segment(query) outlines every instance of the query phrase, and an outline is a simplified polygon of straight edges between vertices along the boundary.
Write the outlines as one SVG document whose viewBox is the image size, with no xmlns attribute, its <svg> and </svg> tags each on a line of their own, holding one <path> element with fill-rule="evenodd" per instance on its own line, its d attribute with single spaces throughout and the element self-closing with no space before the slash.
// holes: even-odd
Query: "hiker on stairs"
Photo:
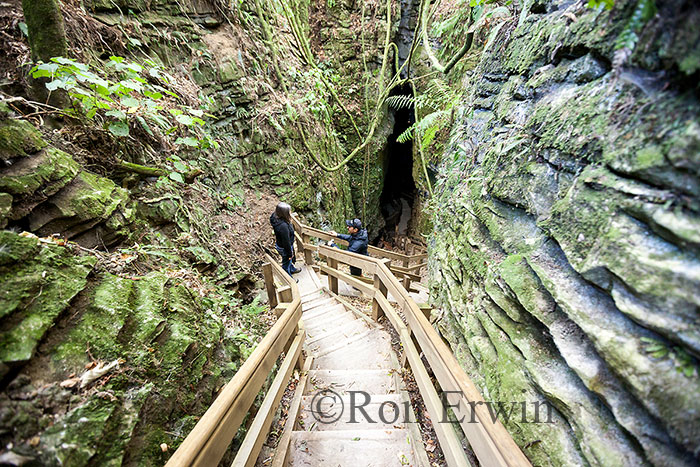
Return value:
<svg viewBox="0 0 700 467">
<path fill-rule="evenodd" d="M 348 234 L 340 234 L 332 230 L 328 233 L 331 235 L 349 242 L 348 251 L 364 255 L 368 255 L 368 235 L 366 229 L 362 229 L 362 222 L 356 218 L 351 220 L 346 220 L 346 223 Z M 362 269 L 350 265 L 350 271 L 351 275 L 358 276 L 362 276 Z M 331 241 L 328 246 L 337 246 Z"/>
<path fill-rule="evenodd" d="M 274 230 L 276 243 L 275 247 L 282 258 L 282 268 L 291 275 L 302 270 L 297 268 L 293 264 L 296 260 L 294 249 L 294 242 L 295 236 L 291 216 L 291 206 L 285 202 L 280 202 L 273 213 L 270 217 L 270 222 Z"/>
</svg>

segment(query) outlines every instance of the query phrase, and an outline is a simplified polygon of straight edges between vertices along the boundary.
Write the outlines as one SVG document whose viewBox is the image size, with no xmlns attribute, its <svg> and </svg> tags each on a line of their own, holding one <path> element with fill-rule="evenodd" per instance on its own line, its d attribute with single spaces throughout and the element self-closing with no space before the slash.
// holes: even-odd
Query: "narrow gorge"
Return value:
<svg viewBox="0 0 700 467">
<path fill-rule="evenodd" d="M 420 304 L 484 399 L 505 405 L 498 418 L 532 466 L 691 466 L 700 463 L 700 7 L 695 0 L 290 0 L 223 2 L 216 0 L 10 0 L 0 5 L 0 313 L 0 465 L 164 465 L 276 322 L 261 273 L 266 253 L 279 260 L 269 219 L 278 202 L 287 202 L 306 226 L 344 232 L 346 219 L 360 218 L 372 245 L 399 253 L 427 252 L 424 303 Z M 230 465 L 262 400 L 262 392 L 220 463 Z M 461 445 L 478 465 L 467 439 Z"/>
</svg>

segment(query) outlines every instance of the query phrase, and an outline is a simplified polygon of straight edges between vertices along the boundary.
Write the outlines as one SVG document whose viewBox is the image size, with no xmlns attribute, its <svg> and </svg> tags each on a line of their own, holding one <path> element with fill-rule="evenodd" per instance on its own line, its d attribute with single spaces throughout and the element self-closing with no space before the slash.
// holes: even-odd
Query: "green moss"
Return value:
<svg viewBox="0 0 700 467">
<path fill-rule="evenodd" d="M 104 360 L 111 360 L 125 357 L 118 339 L 119 332 L 123 326 L 131 308 L 131 298 L 134 281 L 109 274 L 106 274 L 94 290 L 90 304 L 84 312 L 76 327 L 70 332 L 66 340 L 54 350 L 55 360 L 77 367 L 85 363 L 86 359 L 86 349 L 90 348 L 93 357 Z"/>
<path fill-rule="evenodd" d="M 87 465 L 89 460 L 97 453 L 97 447 L 99 443 L 106 435 L 105 431 L 109 419 L 115 410 L 118 404 L 95 396 L 80 406 L 72 410 L 60 421 L 45 431 L 41 437 L 42 443 L 53 448 L 53 458 L 61 465 Z"/>
<path fill-rule="evenodd" d="M 64 186 L 78 174 L 80 167 L 67 153 L 51 147 L 43 152 L 28 159 L 21 160 L 13 165 L 0 176 L 0 189 L 16 195 L 24 195 L 33 193 L 42 188 L 45 192 L 50 188 L 54 190 Z"/>
<path fill-rule="evenodd" d="M 5 119 L 0 121 L 0 160 L 9 160 L 21 157 L 26 157 L 37 152 L 48 145 L 41 138 L 40 133 L 36 130 L 32 124 L 24 120 Z"/>
<path fill-rule="evenodd" d="M 4 228 L 7 223 L 7 218 L 8 218 L 12 208 L 13 197 L 8 193 L 0 193 L 0 228 Z"/>
<path fill-rule="evenodd" d="M 77 257 L 64 247 L 55 245 L 37 244 L 36 239 L 25 239 L 11 232 L 0 232 L 0 243 L 5 251 L 0 256 L 0 282 L 4 285 L 0 299 L 0 315 L 11 315 L 14 325 L 2 333 L 0 341 L 0 361 L 8 363 L 23 362 L 30 358 L 38 343 L 76 294 L 84 288 L 87 282 L 86 278 L 96 261 L 95 257 Z"/>
<path fill-rule="evenodd" d="M 647 168 L 657 166 L 665 163 L 664 155 L 661 150 L 658 146 L 650 146 L 639 150 L 636 154 L 636 164 L 640 169 Z"/>
</svg>

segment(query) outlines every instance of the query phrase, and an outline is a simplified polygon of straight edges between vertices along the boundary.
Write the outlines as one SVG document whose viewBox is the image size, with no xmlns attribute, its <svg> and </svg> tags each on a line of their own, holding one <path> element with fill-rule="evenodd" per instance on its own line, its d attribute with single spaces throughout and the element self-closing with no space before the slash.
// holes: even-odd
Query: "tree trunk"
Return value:
<svg viewBox="0 0 700 467">
<path fill-rule="evenodd" d="M 63 20 L 58 0 L 22 0 L 22 6 L 27 27 L 32 60 L 36 62 L 40 61 L 47 62 L 53 57 L 66 57 L 68 52 Z M 48 96 L 48 92 L 45 86 L 46 79 L 34 79 L 30 77 L 30 93 L 35 100 L 45 102 Z M 66 102 L 66 96 L 55 92 L 51 99 L 53 105 L 60 106 Z"/>
</svg>

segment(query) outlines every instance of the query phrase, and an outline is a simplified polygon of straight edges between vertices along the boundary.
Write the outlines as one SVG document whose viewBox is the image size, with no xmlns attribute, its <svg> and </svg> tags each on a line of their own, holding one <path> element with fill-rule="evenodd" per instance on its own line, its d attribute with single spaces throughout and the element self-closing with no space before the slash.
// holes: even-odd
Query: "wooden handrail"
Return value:
<svg viewBox="0 0 700 467">
<path fill-rule="evenodd" d="M 345 274 L 337 270 L 337 264 L 341 263 L 358 267 L 375 276 L 374 299 L 387 315 L 399 334 L 402 335 L 396 317 L 391 318 L 395 312 L 385 297 L 385 291 L 389 292 L 403 310 L 408 323 L 407 330 L 413 335 L 428 361 L 443 391 L 453 391 L 454 397 L 449 400 L 458 404 L 453 408 L 462 428 L 479 460 L 483 465 L 508 466 L 529 466 L 530 463 L 499 420 L 493 419 L 481 394 L 427 318 L 383 260 L 320 245 L 318 251 L 320 256 L 328 258 L 333 264 L 321 269 L 329 275 L 329 283 L 333 292 L 337 293 L 337 281 L 334 288 L 330 278 L 344 280 Z M 411 358 L 412 363 L 416 363 L 416 358 Z M 447 438 L 449 444 L 455 444 Z"/>
<path fill-rule="evenodd" d="M 296 283 L 277 263 L 267 256 L 272 272 L 291 293 L 291 301 L 284 304 L 284 311 L 276 322 L 230 381 L 222 390 L 214 402 L 201 418 L 180 446 L 167 462 L 166 466 L 209 466 L 218 464 L 236 433 L 260 390 L 268 377 L 273 366 L 287 345 L 297 336 L 303 341 L 304 332 L 299 330 L 299 325 L 302 311 L 300 294 Z"/>
<path fill-rule="evenodd" d="M 412 255 L 407 255 L 368 245 L 368 253 L 373 257 L 390 259 L 399 262 L 405 267 L 409 265 L 411 261 L 419 261 L 427 258 L 427 254 L 424 253 Z M 320 239 L 325 241 L 332 240 L 340 245 L 347 246 L 348 242 L 333 236 L 322 230 L 302 224 L 298 219 L 294 213 L 292 216 L 292 222 L 296 233 L 302 237 L 306 235 Z M 302 245 L 308 242 L 302 241 Z"/>
</svg>

